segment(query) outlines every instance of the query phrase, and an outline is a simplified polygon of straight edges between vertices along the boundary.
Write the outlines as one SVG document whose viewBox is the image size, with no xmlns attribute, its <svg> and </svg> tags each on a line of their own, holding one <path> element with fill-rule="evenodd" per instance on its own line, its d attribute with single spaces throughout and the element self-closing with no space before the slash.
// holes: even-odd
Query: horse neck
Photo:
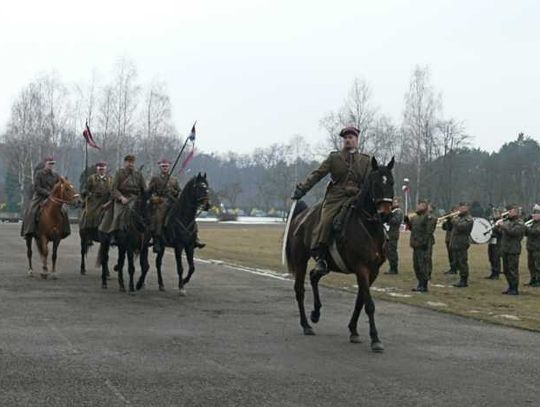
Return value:
<svg viewBox="0 0 540 407">
<path fill-rule="evenodd" d="M 368 182 L 367 183 L 367 179 L 362 189 L 359 196 L 358 195 L 356 209 L 362 213 L 371 215 L 375 215 L 377 212 L 377 210 L 372 197 Z"/>
<path fill-rule="evenodd" d="M 182 191 L 178 199 L 176 207 L 176 215 L 181 218 L 190 220 L 195 218 L 197 210 L 197 204 L 192 196 L 191 191 L 191 184 Z"/>
<path fill-rule="evenodd" d="M 51 192 L 50 199 L 48 199 L 46 204 L 44 208 L 42 209 L 48 209 L 50 210 L 57 209 L 59 212 L 64 202 L 63 196 L 61 196 L 61 182 L 58 182 L 53 188 Z"/>
</svg>

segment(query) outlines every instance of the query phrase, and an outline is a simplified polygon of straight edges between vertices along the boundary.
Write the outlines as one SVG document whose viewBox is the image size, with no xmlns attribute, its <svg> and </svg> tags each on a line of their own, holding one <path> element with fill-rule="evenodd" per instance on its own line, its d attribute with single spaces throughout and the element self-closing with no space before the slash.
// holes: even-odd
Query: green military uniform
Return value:
<svg viewBox="0 0 540 407">
<path fill-rule="evenodd" d="M 540 287 L 540 221 L 533 221 L 532 225 L 526 229 L 527 243 L 526 245 L 528 257 L 528 267 L 530 274 L 530 280 L 529 285 L 535 287 Z"/>
<path fill-rule="evenodd" d="M 400 234 L 400 228 L 403 221 L 403 211 L 398 207 L 393 210 L 391 215 L 387 223 L 389 228 L 387 233 L 388 237 L 387 248 L 386 255 L 388 259 L 390 268 L 389 273 L 392 274 L 398 274 L 398 264 L 399 260 L 398 255 L 398 245 Z"/>
<path fill-rule="evenodd" d="M 436 229 L 437 223 L 437 219 L 431 212 L 428 217 L 428 232 L 430 235 L 430 240 L 427 251 L 426 256 L 427 266 L 428 280 L 431 280 L 432 271 L 433 267 L 433 247 L 435 244 L 435 238 L 434 233 Z"/>
<path fill-rule="evenodd" d="M 145 191 L 145 182 L 143 176 L 139 171 L 126 168 L 120 168 L 113 179 L 112 188 L 112 196 L 114 200 L 113 211 L 108 211 L 104 217 L 99 227 L 100 231 L 109 234 L 127 226 L 126 221 L 128 212 L 133 209 L 137 199 L 142 197 Z M 126 198 L 130 201 L 124 205 L 121 201 L 121 196 Z"/>
<path fill-rule="evenodd" d="M 112 177 L 108 175 L 104 175 L 102 176 L 96 173 L 91 175 L 87 179 L 85 189 L 83 192 L 83 196 L 85 196 L 85 206 L 81 215 L 80 226 L 80 230 L 98 228 L 102 219 L 105 210 L 103 206 L 108 203 L 111 198 Z"/>
<path fill-rule="evenodd" d="M 450 248 L 450 241 L 452 230 L 452 224 L 451 219 L 446 219 L 442 225 L 442 228 L 445 232 L 445 244 L 447 252 L 448 260 L 450 269 L 444 274 L 457 274 L 456 268 L 453 257 L 452 251 Z"/>
<path fill-rule="evenodd" d="M 459 271 L 460 279 L 460 284 L 457 286 L 467 286 L 469 274 L 468 259 L 468 250 L 470 246 L 470 234 L 472 230 L 474 221 L 471 215 L 467 213 L 462 213 L 457 216 L 453 217 L 451 221 L 452 223 L 450 241 L 449 245 L 452 252 L 452 256 L 456 270 Z"/>
<path fill-rule="evenodd" d="M 409 226 L 411 230 L 410 239 L 410 246 L 413 250 L 413 266 L 416 277 L 419 283 L 419 287 L 425 286 L 427 290 L 427 283 L 429 279 L 429 275 L 428 262 L 427 258 L 431 241 L 432 232 L 430 232 L 431 228 L 431 221 L 432 215 L 428 213 L 417 213 L 409 219 Z"/>
<path fill-rule="evenodd" d="M 60 176 L 51 169 L 44 168 L 37 171 L 34 176 L 33 189 L 33 194 L 32 199 L 27 209 L 26 209 L 21 230 L 21 236 L 25 237 L 36 234 L 38 217 L 41 209 L 41 205 L 47 200 L 55 184 L 60 181 Z M 62 215 L 64 218 L 64 225 L 63 238 L 69 236 L 70 232 L 70 226 L 67 212 L 63 207 L 62 211 Z"/>
<path fill-rule="evenodd" d="M 150 196 L 151 211 L 150 220 L 150 229 L 154 237 L 160 238 L 162 235 L 165 217 L 168 209 L 172 203 L 179 195 L 181 190 L 177 178 L 166 174 L 161 173 L 161 174 L 153 177 L 149 183 L 148 192 Z"/>
<path fill-rule="evenodd" d="M 509 290 L 512 291 L 518 292 L 519 279 L 519 259 L 521 251 L 521 242 L 525 234 L 526 228 L 523 221 L 517 217 L 513 219 L 508 219 L 498 226 L 497 227 L 501 231 L 502 239 L 501 245 L 503 266 L 503 270 L 509 286 Z"/>
<path fill-rule="evenodd" d="M 299 184 L 297 187 L 304 194 L 329 173 L 331 177 L 331 183 L 328 188 L 322 207 L 320 221 L 318 225 L 314 228 L 311 247 L 313 250 L 328 246 L 331 234 L 333 221 L 336 216 L 344 205 L 352 201 L 359 191 L 371 169 L 371 157 L 357 151 L 351 152 L 344 150 L 332 152 L 319 167 L 310 174 L 304 182 Z"/>
</svg>

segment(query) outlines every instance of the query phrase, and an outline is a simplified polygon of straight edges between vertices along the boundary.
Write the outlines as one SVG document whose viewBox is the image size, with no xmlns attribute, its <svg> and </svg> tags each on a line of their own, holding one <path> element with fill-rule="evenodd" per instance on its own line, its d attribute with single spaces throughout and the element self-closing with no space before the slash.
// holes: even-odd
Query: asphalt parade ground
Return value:
<svg viewBox="0 0 540 407">
<path fill-rule="evenodd" d="M 348 292 L 322 288 L 322 320 L 314 326 L 317 336 L 303 336 L 299 321 L 291 280 L 261 275 L 221 264 L 200 262 L 184 297 L 179 297 L 173 255 L 165 257 L 165 292 L 158 291 L 153 264 L 145 289 L 133 296 L 119 292 L 114 271 L 107 291 L 100 288 L 100 273 L 94 266 L 97 247 L 90 248 L 87 276 L 79 275 L 79 242 L 77 228 L 59 247 L 58 280 L 39 278 L 41 261 L 34 250 L 35 278 L 26 277 L 26 249 L 17 224 L 1 224 L 0 232 L 0 406 L 397 406 L 534 406 L 540 404 L 540 335 L 400 304 L 376 301 L 376 322 L 386 352 L 377 354 L 370 351 L 367 318 L 362 313 L 359 329 L 364 343 L 349 344 L 347 325 L 355 298 Z M 312 309 L 308 289 L 307 310 Z"/>
</svg>

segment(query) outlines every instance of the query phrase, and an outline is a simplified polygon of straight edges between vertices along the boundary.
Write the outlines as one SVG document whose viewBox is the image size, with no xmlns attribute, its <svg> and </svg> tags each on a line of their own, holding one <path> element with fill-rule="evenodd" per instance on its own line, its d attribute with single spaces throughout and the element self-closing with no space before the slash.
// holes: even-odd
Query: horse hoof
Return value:
<svg viewBox="0 0 540 407">
<path fill-rule="evenodd" d="M 320 313 L 314 310 L 311 312 L 310 319 L 313 323 L 318 323 L 318 322 L 320 318 Z"/>
<path fill-rule="evenodd" d="M 48 274 L 44 274 L 42 273 L 41 275 L 42 279 L 47 279 L 48 278 Z"/>
<path fill-rule="evenodd" d="M 371 343 L 371 348 L 373 352 L 377 352 L 380 353 L 384 351 L 384 347 L 382 343 L 378 341 Z"/>
<path fill-rule="evenodd" d="M 81 275 L 85 275 L 86 273 L 86 271 L 82 269 L 81 268 L 80 273 Z"/>
<path fill-rule="evenodd" d="M 102 284 L 101 288 L 103 289 L 107 289 L 107 287 L 108 289 L 107 284 Z"/>
<path fill-rule="evenodd" d="M 166 291 L 164 287 L 165 286 L 159 286 L 159 291 L 163 291 L 162 292 Z M 185 291 L 184 294 L 185 296 Z M 182 295 L 181 293 L 180 295 Z"/>
<path fill-rule="evenodd" d="M 31 271 L 27 271 L 27 277 L 31 278 L 34 277 L 33 272 Z"/>
<path fill-rule="evenodd" d="M 361 343 L 361 341 L 359 335 L 351 335 L 350 338 L 350 342 L 353 343 Z"/>
<path fill-rule="evenodd" d="M 314 329 L 310 327 L 306 327 L 305 329 L 304 327 L 304 335 L 310 336 L 314 336 L 315 334 Z"/>
<path fill-rule="evenodd" d="M 180 289 L 179 292 L 179 296 L 184 297 L 186 296 L 186 290 L 184 289 Z"/>
</svg>

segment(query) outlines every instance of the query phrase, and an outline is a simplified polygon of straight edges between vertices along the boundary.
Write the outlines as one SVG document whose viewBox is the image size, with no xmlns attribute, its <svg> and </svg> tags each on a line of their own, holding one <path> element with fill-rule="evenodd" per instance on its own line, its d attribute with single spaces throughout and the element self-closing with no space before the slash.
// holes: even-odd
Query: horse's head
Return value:
<svg viewBox="0 0 540 407">
<path fill-rule="evenodd" d="M 79 202 L 80 196 L 71 182 L 67 178 L 61 177 L 55 185 L 52 190 L 51 195 L 51 199 L 60 203 L 67 204 L 75 204 Z"/>
<path fill-rule="evenodd" d="M 196 203 L 197 207 L 201 207 L 204 211 L 208 211 L 210 209 L 209 196 L 209 190 L 206 173 L 203 174 L 199 173 L 189 182 L 189 188 L 193 199 Z"/>
<path fill-rule="evenodd" d="M 371 162 L 372 166 L 372 170 L 368 176 L 367 183 L 369 194 L 378 213 L 387 214 L 391 212 L 391 208 L 394 195 L 394 180 L 392 172 L 395 163 L 394 156 L 386 166 L 382 166 L 378 164 L 377 160 L 373 157 Z"/>
</svg>

